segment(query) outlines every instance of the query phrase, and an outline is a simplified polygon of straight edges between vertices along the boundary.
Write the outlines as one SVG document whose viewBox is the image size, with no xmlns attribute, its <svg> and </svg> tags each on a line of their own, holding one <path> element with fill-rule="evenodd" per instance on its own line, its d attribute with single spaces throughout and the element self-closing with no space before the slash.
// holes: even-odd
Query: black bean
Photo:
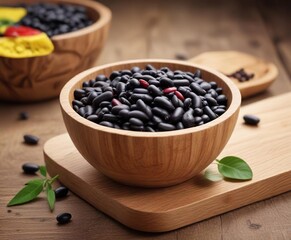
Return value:
<svg viewBox="0 0 291 240">
<path fill-rule="evenodd" d="M 156 70 L 152 65 L 148 64 L 146 66 L 147 71 L 148 70 Z"/>
<path fill-rule="evenodd" d="M 219 108 L 213 111 L 215 112 L 215 113 L 219 115 L 221 115 L 227 110 Z"/>
<path fill-rule="evenodd" d="M 217 103 L 220 104 L 225 105 L 227 102 L 227 97 L 226 96 L 222 94 L 223 95 L 219 95 L 216 99 Z"/>
<path fill-rule="evenodd" d="M 81 107 L 80 109 L 79 107 L 78 114 L 81 115 L 83 118 L 85 116 L 86 112 L 85 111 L 85 107 Z"/>
<path fill-rule="evenodd" d="M 100 94 L 94 91 L 92 92 L 88 95 L 87 103 L 90 104 L 92 104 L 93 100 Z"/>
<path fill-rule="evenodd" d="M 86 87 L 90 87 L 90 85 L 88 81 L 86 81 L 82 83 L 82 87 L 85 88 Z"/>
<path fill-rule="evenodd" d="M 184 113 L 182 120 L 183 125 L 188 128 L 191 127 L 195 126 L 195 119 L 193 115 L 194 111 L 191 107 L 189 110 Z"/>
<path fill-rule="evenodd" d="M 204 89 L 205 91 L 209 91 L 207 90 L 211 89 L 211 85 L 207 82 L 202 82 L 200 85 L 200 87 Z"/>
<path fill-rule="evenodd" d="M 131 125 L 128 127 L 132 130 L 137 131 L 144 131 L 144 126 L 142 126 Z"/>
<path fill-rule="evenodd" d="M 154 85 L 150 85 L 147 89 L 151 95 L 152 94 L 154 96 L 162 96 L 163 94 L 163 93 L 159 88 Z"/>
<path fill-rule="evenodd" d="M 204 114 L 201 116 L 201 117 L 204 122 L 206 123 L 210 121 L 210 119 L 208 115 Z"/>
<path fill-rule="evenodd" d="M 184 107 L 185 109 L 189 109 L 191 107 L 192 103 L 192 99 L 190 98 L 186 98 L 184 102 Z"/>
<path fill-rule="evenodd" d="M 125 91 L 125 83 L 121 82 L 119 82 L 116 87 L 117 92 L 120 93 Z"/>
<path fill-rule="evenodd" d="M 155 132 L 155 131 L 152 127 L 148 126 L 146 126 L 145 129 L 145 131 L 150 132 Z"/>
<path fill-rule="evenodd" d="M 217 83 L 213 81 L 209 82 L 209 84 L 210 84 L 212 89 L 216 89 L 217 87 Z"/>
<path fill-rule="evenodd" d="M 204 109 L 204 113 L 208 115 L 211 120 L 213 120 L 217 118 L 217 114 L 214 113 L 209 106 L 205 106 Z"/>
<path fill-rule="evenodd" d="M 99 75 L 94 79 L 97 81 L 106 81 L 107 79 L 107 77 L 105 75 L 101 74 Z"/>
<path fill-rule="evenodd" d="M 101 81 L 97 81 L 99 82 L 95 82 L 93 86 L 95 88 L 99 87 L 104 88 L 109 86 L 109 83 Z"/>
<path fill-rule="evenodd" d="M 154 100 L 154 102 L 156 105 L 157 106 L 165 109 L 171 111 L 175 110 L 175 108 L 171 101 L 170 102 L 167 98 L 161 97 L 156 97 Z"/>
<path fill-rule="evenodd" d="M 160 117 L 165 120 L 168 120 L 170 116 L 168 111 L 162 108 L 158 107 L 156 107 L 152 108 L 153 115 L 154 114 Z"/>
<path fill-rule="evenodd" d="M 202 121 L 203 121 L 201 117 L 199 116 L 195 117 L 194 116 L 195 122 L 196 126 L 197 125 Z"/>
<path fill-rule="evenodd" d="M 101 121 L 99 124 L 103 126 L 109 127 L 113 127 L 115 125 L 113 123 L 106 121 Z"/>
<path fill-rule="evenodd" d="M 216 100 L 214 98 L 210 97 L 205 97 L 205 99 L 208 103 L 210 106 L 217 106 L 218 104 Z"/>
<path fill-rule="evenodd" d="M 29 118 L 29 114 L 26 112 L 20 112 L 19 115 L 19 120 L 27 120 Z"/>
<path fill-rule="evenodd" d="M 175 123 L 179 122 L 182 118 L 185 112 L 183 108 L 181 107 L 176 108 L 175 110 L 170 117 L 170 121 L 174 123 Z"/>
<path fill-rule="evenodd" d="M 86 91 L 82 89 L 76 89 L 74 92 L 74 98 L 78 100 L 79 100 L 84 97 L 86 96 Z"/>
<path fill-rule="evenodd" d="M 208 89 L 208 92 L 211 96 L 212 97 L 216 99 L 218 95 L 216 91 L 214 89 L 210 89 L 209 91 Z"/>
<path fill-rule="evenodd" d="M 66 196 L 67 196 L 69 189 L 63 186 L 61 186 L 54 190 L 55 194 L 55 196 L 58 200 L 58 198 L 62 198 Z"/>
<path fill-rule="evenodd" d="M 183 79 L 175 80 L 174 78 L 173 82 L 175 87 L 184 86 L 189 86 L 189 81 L 187 79 Z"/>
<path fill-rule="evenodd" d="M 110 80 L 114 80 L 115 78 L 120 76 L 120 75 L 119 71 L 113 71 L 110 76 L 109 78 Z"/>
<path fill-rule="evenodd" d="M 26 163 L 22 165 L 22 170 L 23 168 L 24 173 L 29 174 L 34 174 L 39 170 L 40 166 L 38 164 L 30 163 Z"/>
<path fill-rule="evenodd" d="M 125 119 L 128 119 L 130 117 L 129 114 L 130 111 L 126 109 L 122 109 L 124 110 L 119 111 L 118 115 L 121 117 Z"/>
<path fill-rule="evenodd" d="M 143 75 L 139 77 L 135 77 L 138 79 L 142 79 L 147 81 L 152 80 L 156 80 L 153 76 L 149 75 Z"/>
<path fill-rule="evenodd" d="M 113 97 L 113 93 L 108 91 L 109 92 L 105 92 L 95 98 L 92 103 L 95 108 L 97 108 L 102 101 L 111 101 Z"/>
<path fill-rule="evenodd" d="M 85 108 L 85 117 L 89 117 L 88 116 L 93 114 L 94 110 L 92 106 L 91 105 L 87 105 Z"/>
<path fill-rule="evenodd" d="M 100 103 L 99 106 L 101 108 L 107 107 L 111 105 L 111 102 L 107 101 L 104 101 Z"/>
<path fill-rule="evenodd" d="M 34 145 L 38 144 L 39 140 L 40 139 L 36 136 L 28 134 L 27 134 L 23 136 L 24 140 L 25 143 L 30 145 Z"/>
<path fill-rule="evenodd" d="M 243 116 L 243 118 L 245 122 L 245 124 L 257 126 L 260 121 L 260 120 L 257 116 L 249 114 L 247 114 Z"/>
<path fill-rule="evenodd" d="M 124 104 L 120 105 L 119 105 L 112 107 L 111 112 L 116 115 L 118 115 L 120 111 L 125 109 L 129 110 L 129 106 Z"/>
<path fill-rule="evenodd" d="M 202 116 L 203 114 L 203 110 L 200 108 L 195 108 L 194 111 L 194 115 L 197 116 Z"/>
<path fill-rule="evenodd" d="M 163 121 L 160 117 L 153 115 L 152 120 L 155 124 L 159 124 L 157 123 L 163 122 Z"/>
<path fill-rule="evenodd" d="M 153 116 L 151 108 L 147 105 L 140 99 L 136 102 L 136 104 L 138 109 L 142 111 L 150 118 L 152 118 L 152 114 Z"/>
<path fill-rule="evenodd" d="M 121 98 L 119 99 L 121 103 L 125 104 L 129 106 L 132 104 L 125 98 L 123 97 L 119 97 Z"/>
<path fill-rule="evenodd" d="M 125 69 L 127 70 L 123 70 L 119 73 L 121 73 L 121 75 L 125 75 L 132 76 L 132 74 L 131 70 Z"/>
<path fill-rule="evenodd" d="M 182 122 L 178 122 L 176 125 L 176 129 L 179 130 L 184 129 L 184 126 Z"/>
<path fill-rule="evenodd" d="M 133 67 L 131 70 L 132 73 L 136 73 L 140 71 L 140 68 L 138 67 Z"/>
<path fill-rule="evenodd" d="M 133 118 L 137 118 L 143 121 L 148 121 L 149 119 L 149 117 L 143 112 L 138 110 L 134 110 L 129 112 L 129 117 Z"/>
<path fill-rule="evenodd" d="M 222 88 L 218 87 L 217 89 L 216 87 L 216 91 L 218 94 L 222 94 L 223 91 Z"/>
<path fill-rule="evenodd" d="M 97 123 L 99 119 L 99 117 L 95 114 L 89 116 L 88 115 L 87 120 Z"/>
<path fill-rule="evenodd" d="M 147 94 L 139 94 L 135 93 L 131 95 L 131 99 L 134 101 L 137 101 L 138 99 L 142 99 L 143 101 L 147 103 L 151 103 L 153 101 L 153 97 Z"/>
<path fill-rule="evenodd" d="M 135 118 L 130 118 L 129 120 L 130 124 L 137 126 L 143 126 L 144 125 L 143 121 L 139 120 L 141 119 Z"/>
<path fill-rule="evenodd" d="M 174 85 L 173 81 L 169 78 L 164 77 L 160 79 L 160 85 L 165 88 L 169 87 L 173 87 Z"/>
<path fill-rule="evenodd" d="M 205 95 L 206 93 L 206 92 L 202 87 L 201 89 L 200 85 L 194 82 L 195 83 L 191 83 L 190 85 L 190 89 L 191 88 L 193 92 L 199 95 Z"/>
<path fill-rule="evenodd" d="M 162 122 L 158 124 L 158 128 L 161 130 L 166 131 L 171 131 L 176 129 L 175 125 L 167 123 L 164 123 Z"/>
<path fill-rule="evenodd" d="M 197 95 L 193 93 L 192 93 L 191 97 L 192 95 L 192 105 L 194 109 L 197 108 L 201 108 L 202 106 L 202 102 L 201 98 Z"/>
<path fill-rule="evenodd" d="M 183 96 L 186 96 L 189 91 L 190 90 L 186 90 L 188 89 L 184 87 L 179 87 L 178 90 Z"/>
<path fill-rule="evenodd" d="M 154 85 L 158 87 L 160 86 L 160 82 L 157 80 L 150 80 L 147 82 L 151 85 Z"/>
<path fill-rule="evenodd" d="M 117 116 L 112 114 L 107 113 L 105 114 L 104 115 L 102 119 L 104 121 L 113 122 L 117 122 L 119 119 Z"/>
<path fill-rule="evenodd" d="M 128 122 L 124 122 L 126 123 L 123 123 L 121 128 L 125 130 L 129 130 L 130 128 L 130 123 Z"/>
<path fill-rule="evenodd" d="M 133 104 L 130 106 L 130 110 L 134 111 L 132 110 L 138 110 L 137 105 L 136 104 Z"/>
<path fill-rule="evenodd" d="M 73 216 L 69 213 L 62 213 L 58 215 L 57 214 L 56 220 L 57 220 L 59 224 L 66 224 L 70 222 L 72 217 Z"/>
<path fill-rule="evenodd" d="M 149 92 L 147 89 L 143 88 L 135 88 L 133 91 L 133 93 L 144 94 L 148 94 Z"/>
</svg>

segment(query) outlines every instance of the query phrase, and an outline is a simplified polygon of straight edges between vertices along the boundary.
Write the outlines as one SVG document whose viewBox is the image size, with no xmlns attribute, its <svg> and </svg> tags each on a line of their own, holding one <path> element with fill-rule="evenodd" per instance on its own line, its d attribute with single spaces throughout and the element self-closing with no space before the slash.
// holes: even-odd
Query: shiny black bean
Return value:
<svg viewBox="0 0 291 240">
<path fill-rule="evenodd" d="M 83 118 L 85 115 L 85 107 L 81 107 L 80 109 L 79 107 L 78 114 L 81 115 Z"/>
<path fill-rule="evenodd" d="M 133 104 L 130 106 L 130 110 L 134 111 L 132 110 L 138 110 L 137 105 L 136 104 Z"/>
<path fill-rule="evenodd" d="M 148 126 L 146 126 L 145 129 L 146 132 L 155 132 L 155 131 L 152 127 Z"/>
<path fill-rule="evenodd" d="M 183 96 L 186 96 L 189 91 L 188 92 L 187 88 L 183 87 L 179 87 L 178 90 Z"/>
<path fill-rule="evenodd" d="M 208 115 L 204 114 L 201 116 L 201 117 L 204 122 L 206 123 L 210 121 L 210 119 Z"/>
<path fill-rule="evenodd" d="M 130 118 L 129 120 L 130 124 L 137 126 L 143 126 L 144 125 L 143 121 L 139 120 L 141 119 L 135 118 Z"/>
<path fill-rule="evenodd" d="M 153 76 L 149 75 L 143 75 L 139 77 L 135 77 L 138 79 L 142 79 L 146 81 L 152 80 L 156 80 Z"/>
<path fill-rule="evenodd" d="M 125 98 L 123 97 L 119 97 L 121 98 L 119 99 L 121 103 L 125 104 L 129 106 L 132 104 Z"/>
<path fill-rule="evenodd" d="M 133 93 L 144 94 L 148 94 L 149 92 L 147 89 L 143 88 L 135 88 L 133 91 Z"/>
<path fill-rule="evenodd" d="M 94 87 L 101 87 L 102 88 L 103 87 L 104 88 L 110 85 L 109 84 L 109 83 L 101 81 L 97 81 L 99 82 L 95 82 L 93 86 Z"/>
<path fill-rule="evenodd" d="M 160 82 L 157 80 L 150 80 L 147 82 L 151 85 L 154 85 L 158 87 L 160 86 Z"/>
<path fill-rule="evenodd" d="M 217 108 L 217 109 L 213 111 L 218 115 L 222 115 L 226 110 L 221 108 Z"/>
<path fill-rule="evenodd" d="M 27 120 L 29 118 L 29 114 L 26 112 L 20 112 L 19 115 L 18 119 L 21 120 Z M 74 103 L 74 100 L 73 101 Z"/>
<path fill-rule="evenodd" d="M 132 130 L 137 131 L 144 131 L 144 126 L 142 126 L 131 125 L 128 127 Z"/>
<path fill-rule="evenodd" d="M 156 97 L 154 100 L 154 104 L 157 106 L 165 109 L 171 111 L 175 110 L 175 108 L 171 101 L 170 102 L 167 98 L 161 97 Z"/>
<path fill-rule="evenodd" d="M 91 105 L 87 105 L 85 108 L 85 116 L 83 117 L 87 118 L 88 116 L 93 114 L 94 110 L 92 106 Z"/>
<path fill-rule="evenodd" d="M 210 84 L 212 89 L 216 89 L 217 87 L 217 83 L 213 81 L 209 82 L 209 84 Z"/>
<path fill-rule="evenodd" d="M 113 71 L 110 76 L 109 78 L 110 80 L 114 80 L 115 78 L 120 76 L 120 75 L 119 71 Z"/>
<path fill-rule="evenodd" d="M 191 107 L 189 110 L 184 113 L 182 120 L 183 125 L 188 128 L 191 127 L 195 126 L 195 119 L 193 115 L 194 111 Z"/>
<path fill-rule="evenodd" d="M 90 92 L 89 96 L 88 94 L 87 102 L 88 104 L 92 104 L 93 100 L 99 95 L 97 92 L 93 91 L 94 92 Z"/>
<path fill-rule="evenodd" d="M 191 83 L 190 86 L 191 90 L 195 93 L 199 95 L 205 95 L 206 93 L 206 92 L 202 87 L 201 89 L 200 85 L 194 82 L 195 83 Z"/>
<path fill-rule="evenodd" d="M 136 73 L 140 71 L 140 68 L 138 67 L 133 67 L 131 70 L 132 73 Z"/>
<path fill-rule="evenodd" d="M 38 144 L 39 140 L 40 139 L 36 136 L 30 134 L 26 134 L 22 137 L 24 138 L 24 143 L 28 144 L 29 145 L 34 145 Z"/>
<path fill-rule="evenodd" d="M 195 122 L 196 125 L 198 125 L 202 120 L 203 122 L 202 117 L 198 116 L 193 118 L 195 119 Z"/>
<path fill-rule="evenodd" d="M 173 81 L 171 80 L 173 79 L 163 77 L 163 78 L 160 79 L 160 85 L 165 88 L 169 87 L 173 87 L 174 85 Z"/>
<path fill-rule="evenodd" d="M 173 79 L 174 75 L 175 74 L 171 71 L 169 71 L 166 73 L 168 78 Z"/>
<path fill-rule="evenodd" d="M 121 73 L 121 75 L 127 75 L 131 76 L 132 74 L 132 72 L 130 70 L 126 69 L 127 70 L 123 70 L 119 73 Z"/>
<path fill-rule="evenodd" d="M 153 115 L 152 119 L 153 123 L 157 124 L 161 122 L 163 122 L 163 121 L 160 117 Z"/>
<path fill-rule="evenodd" d="M 110 84 L 111 86 L 116 88 L 117 84 L 120 82 L 121 78 L 122 77 L 116 77 Z"/>
<path fill-rule="evenodd" d="M 204 80 L 200 78 L 195 77 L 197 78 L 193 79 L 196 81 L 194 82 L 200 85 L 203 81 L 204 83 Z"/>
<path fill-rule="evenodd" d="M 105 92 L 108 91 L 113 92 L 113 88 L 109 86 L 107 86 L 103 88 L 104 93 Z"/>
<path fill-rule="evenodd" d="M 101 121 L 99 124 L 103 126 L 109 127 L 113 127 L 115 125 L 113 123 L 106 121 Z"/>
<path fill-rule="evenodd" d="M 23 168 L 24 173 L 29 174 L 34 174 L 39 170 L 40 166 L 38 164 L 30 163 L 26 163 L 22 165 L 22 170 Z"/>
<path fill-rule="evenodd" d="M 109 91 L 108 91 L 106 92 L 105 92 L 95 98 L 92 103 L 95 108 L 97 108 L 102 101 L 111 101 L 113 97 L 113 93 Z"/>
<path fill-rule="evenodd" d="M 152 70 L 156 71 L 156 70 L 152 65 L 148 64 L 146 66 L 147 71 L 148 70 Z"/>
<path fill-rule="evenodd" d="M 85 90 L 88 95 L 89 93 L 95 91 L 95 88 L 93 87 L 87 87 L 82 89 Z"/>
<path fill-rule="evenodd" d="M 191 107 L 192 103 L 192 99 L 190 98 L 186 98 L 184 101 L 184 107 L 185 109 L 189 109 Z"/>
<path fill-rule="evenodd" d="M 72 103 L 73 106 L 78 106 L 80 109 L 80 107 L 84 107 L 84 105 L 81 101 L 75 100 L 73 100 Z"/>
<path fill-rule="evenodd" d="M 189 82 L 187 79 L 180 79 L 178 80 L 174 79 L 173 82 L 175 87 L 184 86 L 189 86 L 190 83 Z"/>
<path fill-rule="evenodd" d="M 128 105 L 122 104 L 123 105 L 119 105 L 112 107 L 111 112 L 116 115 L 118 115 L 120 111 L 125 109 L 129 110 L 130 107 Z"/>
<path fill-rule="evenodd" d="M 101 112 L 104 113 L 109 113 L 110 111 L 108 107 L 103 107 L 105 108 L 102 108 Z"/>
<path fill-rule="evenodd" d="M 131 95 L 131 99 L 134 101 L 137 101 L 138 99 L 142 99 L 143 101 L 147 103 L 151 103 L 153 101 L 153 97 L 147 94 L 139 94 L 135 93 Z"/>
<path fill-rule="evenodd" d="M 184 126 L 182 122 L 178 122 L 176 125 L 176 129 L 179 130 L 184 129 Z"/>
<path fill-rule="evenodd" d="M 67 196 L 67 195 L 69 191 L 69 189 L 63 186 L 61 186 L 54 190 L 55 194 L 55 196 L 57 199 L 62 198 L 66 196 Z"/>
<path fill-rule="evenodd" d="M 95 114 L 89 116 L 88 115 L 87 120 L 97 123 L 99 119 L 99 117 Z"/>
<path fill-rule="evenodd" d="M 120 119 L 115 115 L 106 113 L 106 115 L 105 113 L 102 119 L 104 121 L 112 122 L 116 122 Z"/>
<path fill-rule="evenodd" d="M 214 89 L 210 89 L 209 91 L 208 89 L 208 92 L 211 96 L 212 97 L 216 99 L 218 95 L 216 91 Z"/>
<path fill-rule="evenodd" d="M 216 87 L 216 91 L 218 94 L 222 94 L 223 90 L 222 88 L 218 87 L 217 89 Z"/>
<path fill-rule="evenodd" d="M 89 86 L 92 87 L 96 81 L 93 79 L 91 80 L 89 80 Z"/>
<path fill-rule="evenodd" d="M 125 83 L 121 82 L 119 82 L 116 87 L 117 93 L 120 93 L 125 91 Z"/>
<path fill-rule="evenodd" d="M 205 81 L 201 83 L 200 86 L 200 87 L 206 91 L 209 91 L 207 90 L 211 89 L 211 85 L 207 82 L 205 82 Z"/>
<path fill-rule="evenodd" d="M 121 127 L 118 123 L 114 123 L 113 127 L 116 129 L 121 129 Z"/>
<path fill-rule="evenodd" d="M 152 108 L 153 115 L 154 114 L 160 117 L 165 120 L 168 120 L 170 116 L 169 112 L 166 110 L 162 108 L 158 107 L 156 107 Z"/>
<path fill-rule="evenodd" d="M 201 71 L 199 69 L 197 70 L 196 71 L 194 74 L 193 78 L 197 77 L 200 78 L 201 76 Z"/>
<path fill-rule="evenodd" d="M 86 96 L 86 91 L 82 89 L 76 89 L 74 92 L 74 98 L 78 100 L 79 100 L 84 97 Z"/>
<path fill-rule="evenodd" d="M 62 213 L 58 215 L 57 214 L 56 220 L 57 220 L 59 224 L 66 224 L 70 222 L 72 217 L 73 216 L 69 213 Z"/>
<path fill-rule="evenodd" d="M 104 83 L 107 79 L 107 77 L 105 75 L 101 74 L 99 74 L 95 79 L 95 81 L 104 81 Z"/>
<path fill-rule="evenodd" d="M 122 124 L 121 128 L 125 130 L 129 130 L 130 128 L 130 123 L 128 122 L 126 122 Z"/>
<path fill-rule="evenodd" d="M 90 85 L 88 81 L 86 81 L 82 83 L 82 87 L 85 88 L 86 87 L 90 87 Z"/>
<path fill-rule="evenodd" d="M 217 106 L 218 104 L 216 100 L 214 98 L 210 97 L 205 97 L 205 100 L 208 102 L 209 106 Z"/>
<path fill-rule="evenodd" d="M 74 105 L 73 108 L 77 113 L 79 111 L 79 107 L 76 105 Z"/>
<path fill-rule="evenodd" d="M 177 123 L 177 122 L 181 121 L 182 118 L 185 112 L 183 108 L 181 107 L 177 107 L 179 108 L 176 108 L 170 117 L 170 121 L 173 123 Z"/>
<path fill-rule="evenodd" d="M 163 93 L 159 88 L 154 85 L 150 85 L 147 89 L 151 95 L 156 96 L 162 96 L 163 94 Z"/>
<path fill-rule="evenodd" d="M 195 108 L 194 111 L 194 116 L 202 116 L 203 114 L 203 110 L 200 108 Z"/>
<path fill-rule="evenodd" d="M 153 115 L 152 112 L 151 108 L 147 105 L 140 99 L 136 102 L 136 104 L 138 109 L 143 112 L 150 118 L 152 118 Z"/>
<path fill-rule="evenodd" d="M 175 125 L 167 123 L 164 123 L 162 122 L 158 124 L 158 129 L 162 130 L 163 131 L 171 131 L 176 129 Z"/>
<path fill-rule="evenodd" d="M 107 107 L 112 104 L 110 103 L 112 102 L 107 101 L 104 101 L 100 103 L 99 106 L 101 108 Z"/>
<path fill-rule="evenodd" d="M 128 119 L 130 117 L 129 114 L 130 111 L 126 109 L 122 109 L 124 110 L 119 111 L 118 115 L 122 118 L 124 119 Z"/>
<path fill-rule="evenodd" d="M 197 95 L 193 93 L 192 93 L 191 97 L 192 95 L 192 106 L 194 109 L 197 108 L 201 108 L 202 106 L 202 102 L 201 98 Z"/>
<path fill-rule="evenodd" d="M 217 114 L 214 113 L 209 106 L 205 106 L 204 109 L 204 113 L 208 115 L 211 120 L 213 120 L 217 118 Z"/>
<path fill-rule="evenodd" d="M 227 101 L 227 97 L 226 96 L 222 94 L 223 95 L 219 95 L 216 99 L 217 103 L 220 105 L 226 105 Z"/>
<path fill-rule="evenodd" d="M 143 121 L 148 121 L 149 119 L 149 117 L 143 112 L 139 110 L 134 110 L 129 112 L 129 117 L 133 118 L 137 118 Z"/>
<path fill-rule="evenodd" d="M 83 98 L 79 100 L 85 105 L 89 104 L 88 103 L 88 97 L 83 97 Z"/>
<path fill-rule="evenodd" d="M 260 121 L 260 120 L 257 116 L 249 114 L 247 114 L 243 116 L 244 122 L 245 120 L 245 124 L 256 126 Z"/>
</svg>

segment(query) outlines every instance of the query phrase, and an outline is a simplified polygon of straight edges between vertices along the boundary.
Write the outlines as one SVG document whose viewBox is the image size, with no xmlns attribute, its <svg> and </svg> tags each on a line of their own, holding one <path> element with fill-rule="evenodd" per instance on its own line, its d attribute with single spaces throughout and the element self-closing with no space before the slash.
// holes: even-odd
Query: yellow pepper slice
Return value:
<svg viewBox="0 0 291 240">
<path fill-rule="evenodd" d="M 3 19 L 9 20 L 13 22 L 17 22 L 21 20 L 27 13 L 27 12 L 25 8 L 20 8 L 4 7 L 0 7 L 0 18 Z"/>
<path fill-rule="evenodd" d="M 14 38 L 10 37 L 4 37 L 0 38 L 0 56 L 2 57 L 15 58 L 27 58 L 41 56 L 49 55 L 54 49 L 54 45 L 45 33 L 41 33 L 41 34 L 30 36 L 18 37 Z"/>
</svg>

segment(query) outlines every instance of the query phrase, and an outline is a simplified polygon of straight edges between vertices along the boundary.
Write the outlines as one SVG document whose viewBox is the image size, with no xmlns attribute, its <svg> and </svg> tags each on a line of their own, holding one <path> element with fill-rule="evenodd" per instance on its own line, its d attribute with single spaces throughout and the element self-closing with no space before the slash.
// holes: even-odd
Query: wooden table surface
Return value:
<svg viewBox="0 0 291 240">
<path fill-rule="evenodd" d="M 160 234 L 143 233 L 126 228 L 97 210 L 72 193 L 65 199 L 57 202 L 54 213 L 49 212 L 45 199 L 41 198 L 29 204 L 9 208 L 5 205 L 30 177 L 23 174 L 21 170 L 21 165 L 26 162 L 33 162 L 43 164 L 42 148 L 45 141 L 54 136 L 65 132 L 58 101 L 54 100 L 32 104 L 18 104 L 0 103 L 0 239 L 144 239 L 222 239 L 226 240 L 241 239 L 291 239 L 291 192 L 283 194 L 171 232 Z M 190 58 L 205 51 L 222 50 L 237 50 L 246 52 L 273 62 L 278 66 L 280 74 L 278 79 L 268 91 L 255 97 L 245 100 L 243 104 L 248 104 L 271 96 L 278 95 L 291 90 L 291 39 L 290 18 L 291 3 L 286 1 L 193 1 L 189 0 L 177 1 L 173 0 L 169 1 L 155 0 L 157 1 L 101 0 L 113 10 L 113 20 L 108 42 L 97 64 L 137 58 L 174 58 L 178 53 Z M 73 217 L 71 224 L 60 226 L 56 224 L 55 215 L 64 211 L 72 213 Z M 22 143 L 22 135 L 28 133 L 39 136 L 41 140 L 38 146 L 27 146 Z M 27 111 L 31 117 L 26 121 L 17 121 L 19 111 Z"/>
</svg>

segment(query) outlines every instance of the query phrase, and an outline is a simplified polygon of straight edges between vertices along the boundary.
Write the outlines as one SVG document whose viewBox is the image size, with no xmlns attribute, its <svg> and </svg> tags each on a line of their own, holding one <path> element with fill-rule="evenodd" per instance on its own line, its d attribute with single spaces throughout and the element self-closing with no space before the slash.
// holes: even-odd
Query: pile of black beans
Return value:
<svg viewBox="0 0 291 240">
<path fill-rule="evenodd" d="M 66 4 L 39 3 L 38 3 L 30 5 L 22 4 L 17 6 L 26 8 L 28 14 L 17 24 L 34 28 L 46 33 L 50 37 L 61 34 L 72 32 L 86 27 L 92 24 L 92 20 L 88 17 L 86 8 L 81 6 Z"/>
<path fill-rule="evenodd" d="M 199 69 L 194 73 L 177 70 L 173 71 L 166 66 L 156 70 L 152 65 L 147 65 L 143 71 L 138 67 L 134 67 L 130 70 L 113 71 L 109 77 L 99 74 L 96 78 L 82 83 L 82 89 L 76 89 L 74 92 L 74 99 L 72 103 L 74 110 L 83 117 L 91 121 L 104 126 L 120 129 L 128 130 L 152 132 L 177 130 L 202 125 L 215 119 L 224 113 L 227 108 L 227 98 L 223 93 L 223 89 L 213 81 L 208 82 L 202 79 L 201 72 Z"/>
</svg>

